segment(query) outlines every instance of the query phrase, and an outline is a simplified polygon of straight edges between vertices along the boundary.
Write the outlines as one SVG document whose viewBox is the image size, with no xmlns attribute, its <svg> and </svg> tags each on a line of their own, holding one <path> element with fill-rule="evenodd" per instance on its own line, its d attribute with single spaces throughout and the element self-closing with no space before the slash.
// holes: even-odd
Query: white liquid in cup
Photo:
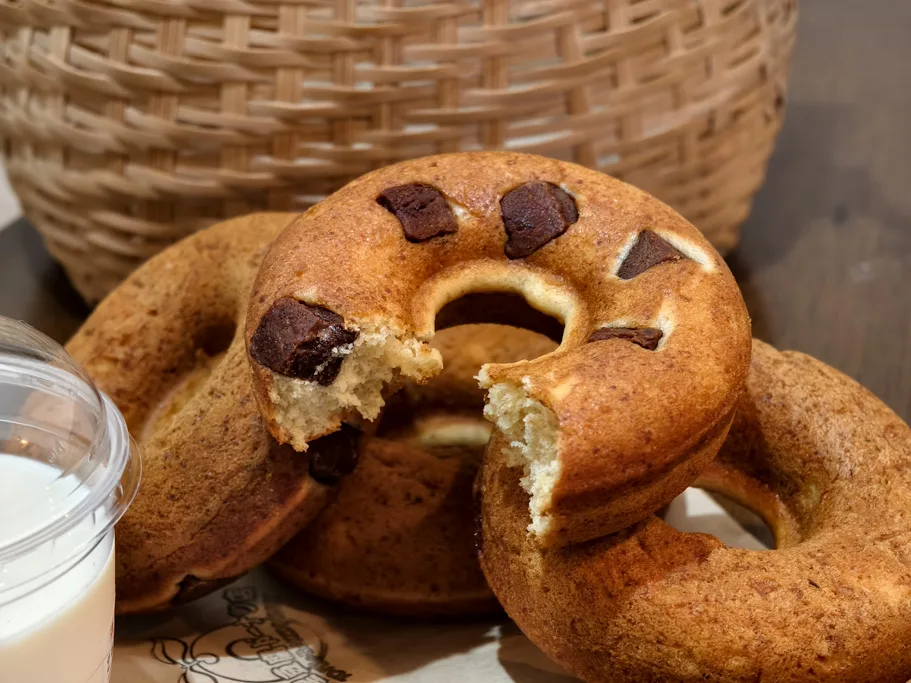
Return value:
<svg viewBox="0 0 911 683">
<path fill-rule="evenodd" d="M 112 649 L 115 587 L 114 580 L 113 529 L 106 529 L 109 518 L 103 509 L 90 514 L 66 532 L 22 556 L 0 564 L 0 683 L 107 683 L 110 676 L 110 654 Z M 75 476 L 60 477 L 60 470 L 50 465 L 24 457 L 0 454 L 0 546 L 28 536 L 90 494 Z"/>
</svg>

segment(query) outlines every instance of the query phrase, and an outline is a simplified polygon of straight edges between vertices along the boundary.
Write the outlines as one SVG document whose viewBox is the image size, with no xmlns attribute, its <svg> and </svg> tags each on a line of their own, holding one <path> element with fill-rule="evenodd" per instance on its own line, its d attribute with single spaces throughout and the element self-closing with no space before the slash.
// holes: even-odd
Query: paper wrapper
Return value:
<svg viewBox="0 0 911 683">
<path fill-rule="evenodd" d="M 506 617 L 482 620 L 428 621 L 371 617 L 306 596 L 282 584 L 260 569 L 234 584 L 191 605 L 160 616 L 123 618 L 118 621 L 112 673 L 112 683 L 328 683 L 332 681 L 418 683 L 481 681 L 488 683 L 555 683 L 576 680 L 546 658 Z M 679 530 L 712 533 L 729 545 L 758 550 L 766 547 L 705 493 L 691 488 L 671 504 L 666 520 Z"/>
</svg>

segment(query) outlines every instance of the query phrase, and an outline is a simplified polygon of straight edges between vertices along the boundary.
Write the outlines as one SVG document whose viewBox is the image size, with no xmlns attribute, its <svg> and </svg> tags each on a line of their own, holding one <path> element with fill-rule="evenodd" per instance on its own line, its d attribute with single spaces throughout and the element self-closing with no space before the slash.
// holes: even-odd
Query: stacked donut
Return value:
<svg viewBox="0 0 911 683">
<path fill-rule="evenodd" d="M 818 362 L 752 342 L 744 303 L 724 262 L 689 223 L 652 197 L 597 172 L 537 156 L 490 152 L 445 155 L 397 164 L 363 176 L 299 217 L 274 213 L 238 219 L 193 236 L 149 262 L 103 303 L 68 346 L 119 406 L 144 447 L 146 483 L 118 530 L 119 610 L 157 610 L 202 595 L 267 560 L 279 575 L 313 594 L 391 614 L 477 614 L 502 607 L 546 654 L 586 681 L 907 681 L 911 673 L 911 431 L 865 390 Z M 675 532 L 653 513 L 693 483 L 727 494 L 760 514 L 774 530 L 779 549 L 765 553 L 729 549 L 711 536 Z"/>
</svg>

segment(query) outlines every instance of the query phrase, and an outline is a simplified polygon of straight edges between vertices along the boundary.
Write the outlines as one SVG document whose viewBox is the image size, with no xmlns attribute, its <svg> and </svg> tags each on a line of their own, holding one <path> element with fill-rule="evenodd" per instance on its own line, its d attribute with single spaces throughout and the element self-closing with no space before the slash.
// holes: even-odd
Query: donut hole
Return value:
<svg viewBox="0 0 911 683">
<path fill-rule="evenodd" d="M 377 438 L 411 442 L 426 449 L 456 447 L 486 447 L 493 427 L 482 415 L 483 404 L 479 402 L 475 410 L 470 410 L 465 406 L 457 406 L 444 402 L 436 402 L 431 394 L 422 399 L 430 405 L 420 406 L 421 397 L 416 401 L 404 391 L 393 396 L 388 400 L 374 433 Z"/>
<path fill-rule="evenodd" d="M 435 322 L 437 329 L 449 325 L 483 321 L 509 325 L 540 333 L 560 345 L 566 329 L 578 326 L 576 298 L 573 293 L 533 272 L 503 272 L 488 273 L 483 277 L 466 277 L 467 284 L 458 280 L 461 273 L 456 272 L 434 284 L 435 295 L 429 298 L 446 303 L 438 308 Z M 506 437 L 509 443 L 505 452 L 509 466 L 523 469 L 522 486 L 530 497 L 529 507 L 530 517 L 529 532 L 540 537 L 547 536 L 553 520 L 550 513 L 554 487 L 561 473 L 561 464 L 558 458 L 558 420 L 553 411 L 537 400 L 530 397 L 526 387 L 510 382 L 496 382 L 489 376 L 489 367 L 485 365 L 478 374 L 479 385 L 488 392 L 484 414 Z"/>
<path fill-rule="evenodd" d="M 502 383 L 487 387 L 482 379 L 486 374 L 481 371 L 482 385 L 489 389 L 488 404 L 484 410 L 485 416 L 507 435 L 510 443 L 507 453 L 509 466 L 523 468 L 522 485 L 530 495 L 531 532 L 542 535 L 547 532 L 550 519 L 544 512 L 550 507 L 550 492 L 559 474 L 557 455 L 558 422 L 554 413 L 539 402 L 528 397 L 521 387 Z M 562 321 L 531 306 L 522 294 L 511 292 L 473 292 L 449 302 L 438 311 L 435 325 L 437 330 L 468 323 L 491 323 L 522 328 L 541 334 L 559 344 L 563 337 L 565 327 Z"/>
<path fill-rule="evenodd" d="M 777 548 L 775 533 L 768 523 L 756 512 L 725 494 L 696 487 L 689 487 L 658 514 L 670 525 L 679 531 L 691 533 L 707 533 L 715 536 L 731 547 L 753 550 L 772 550 Z"/>
<path fill-rule="evenodd" d="M 428 412 L 395 421 L 393 427 L 384 427 L 382 421 L 377 431 L 377 437 L 399 442 L 409 443 L 423 451 L 439 458 L 455 458 L 478 465 L 483 457 L 484 451 L 490 439 L 492 427 L 481 415 L 479 410 L 476 415 L 441 412 Z"/>
<path fill-rule="evenodd" d="M 228 349 L 233 341 L 238 328 L 233 321 L 221 321 L 213 325 L 205 328 L 201 332 L 197 337 L 196 346 L 198 351 L 203 355 L 209 358 L 221 357 Z"/>
<path fill-rule="evenodd" d="M 760 514 L 722 493 L 711 491 L 705 492 L 718 503 L 745 531 L 755 538 L 767 549 L 776 549 L 777 545 L 775 532 Z"/>
<path fill-rule="evenodd" d="M 375 433 L 377 438 L 411 442 L 427 450 L 458 448 L 484 448 L 490 439 L 492 427 L 481 415 L 480 406 L 476 414 L 450 412 L 441 407 L 426 411 L 416 412 L 399 404 L 385 410 Z"/>
<path fill-rule="evenodd" d="M 215 324 L 206 327 L 195 337 L 193 346 L 189 350 L 185 362 L 181 365 L 182 371 L 175 373 L 176 379 L 165 390 L 163 396 L 157 403 L 147 418 L 140 432 L 140 441 L 145 441 L 152 436 L 165 430 L 173 419 L 182 411 L 203 388 L 225 356 L 234 339 L 237 329 L 233 321 L 219 321 Z"/>
<path fill-rule="evenodd" d="M 435 327 L 436 331 L 466 324 L 487 323 L 523 328 L 543 335 L 560 344 L 564 333 L 564 324 L 558 319 L 531 306 L 522 294 L 510 292 L 473 292 L 460 297 L 444 305 L 436 315 Z"/>
<path fill-rule="evenodd" d="M 483 417 L 485 394 L 474 377 L 485 363 L 511 363 L 539 356 L 555 350 L 557 343 L 542 334 L 498 324 L 485 323 L 451 326 L 437 332 L 430 344 L 442 354 L 443 366 L 441 373 L 424 383 L 406 382 L 402 390 L 388 397 L 375 434 L 380 438 L 410 441 L 424 450 L 438 451 L 442 454 L 460 449 L 483 451 L 491 435 L 492 424 Z"/>
</svg>

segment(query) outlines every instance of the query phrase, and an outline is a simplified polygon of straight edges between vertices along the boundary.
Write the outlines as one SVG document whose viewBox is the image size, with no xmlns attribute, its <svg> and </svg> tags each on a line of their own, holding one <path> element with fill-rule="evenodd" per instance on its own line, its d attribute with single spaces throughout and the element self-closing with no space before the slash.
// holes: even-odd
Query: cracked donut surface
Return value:
<svg viewBox="0 0 911 683">
<path fill-rule="evenodd" d="M 302 215 L 278 237 L 259 272 L 247 321 L 247 341 L 257 399 L 273 436 L 303 452 L 315 438 L 377 418 L 386 398 L 407 379 L 422 381 L 440 372 L 440 355 L 430 346 L 436 313 L 449 302 L 477 292 L 514 292 L 565 325 L 562 343 L 554 352 L 527 362 L 485 366 L 478 377 L 488 393 L 487 415 L 505 437 L 505 458 L 524 473 L 520 484 L 531 493 L 527 529 L 540 545 L 558 545 L 587 540 L 629 526 L 675 496 L 711 461 L 726 433 L 750 363 L 750 325 L 742 299 L 726 264 L 692 225 L 658 200 L 626 184 L 573 164 L 502 151 L 437 156 L 396 164 L 361 177 Z M 301 311 L 284 317 L 273 311 L 297 304 Z"/>
</svg>

